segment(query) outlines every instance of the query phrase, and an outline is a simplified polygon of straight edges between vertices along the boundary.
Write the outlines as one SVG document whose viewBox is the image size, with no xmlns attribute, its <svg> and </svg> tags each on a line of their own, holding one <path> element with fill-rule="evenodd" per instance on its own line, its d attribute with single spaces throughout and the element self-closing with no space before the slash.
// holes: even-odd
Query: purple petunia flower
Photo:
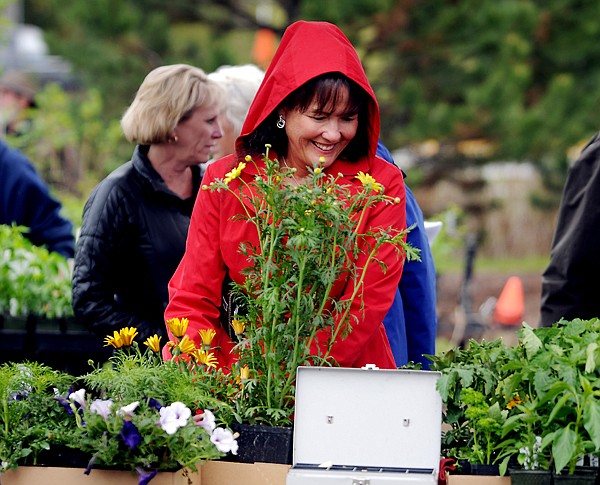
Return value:
<svg viewBox="0 0 600 485">
<path fill-rule="evenodd" d="M 89 475 L 94 465 L 97 458 L 96 456 L 93 456 L 88 463 L 88 464 L 84 472 L 85 475 Z"/>
<path fill-rule="evenodd" d="M 150 408 L 153 408 L 157 410 L 158 412 L 163 407 L 156 399 L 152 398 L 148 398 L 148 404 Z"/>
<path fill-rule="evenodd" d="M 65 409 L 69 415 L 73 415 L 73 410 L 72 410 L 70 401 L 62 397 L 58 396 L 53 398 L 55 399 L 54 400 L 58 401 Z"/>
<path fill-rule="evenodd" d="M 138 485 L 146 485 L 157 475 L 158 471 L 159 470 L 152 470 L 147 472 L 141 468 L 137 467 L 136 471 L 138 475 Z"/>
<path fill-rule="evenodd" d="M 130 449 L 134 449 L 142 443 L 142 438 L 137 428 L 131 421 L 127 420 L 123 420 L 123 427 L 121 431 L 120 436 L 123 441 Z"/>
<path fill-rule="evenodd" d="M 27 390 L 21 390 L 19 391 L 14 393 L 10 396 L 8 400 L 10 401 L 12 400 L 21 401 L 25 398 L 27 398 L 29 394 Z"/>
</svg>

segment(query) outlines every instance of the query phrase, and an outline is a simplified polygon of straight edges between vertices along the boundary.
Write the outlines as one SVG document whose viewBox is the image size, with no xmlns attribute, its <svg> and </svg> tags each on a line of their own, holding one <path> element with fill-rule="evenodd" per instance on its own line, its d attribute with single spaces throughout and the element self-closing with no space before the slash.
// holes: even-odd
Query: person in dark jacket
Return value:
<svg viewBox="0 0 600 485">
<path fill-rule="evenodd" d="M 31 110 L 36 107 L 35 98 L 38 88 L 34 80 L 25 73 L 13 70 L 5 72 L 0 79 L 0 136 L 8 135 L 17 136 L 23 135 L 31 129 L 32 121 L 30 114 Z"/>
<path fill-rule="evenodd" d="M 46 184 L 39 175 L 32 164 L 23 153 L 8 146 L 4 141 L 0 140 L 0 224 L 9 225 L 14 224 L 27 227 L 29 231 L 24 234 L 34 245 L 43 246 L 68 258 L 72 258 L 74 254 L 74 239 L 72 223 L 60 215 L 62 205 L 52 196 Z"/>
<path fill-rule="evenodd" d="M 435 355 L 435 343 L 437 331 L 436 269 L 426 233 L 422 211 L 409 187 L 405 185 L 406 193 L 406 227 L 414 226 L 407 235 L 407 242 L 420 250 L 420 261 L 406 261 L 394 301 L 384 320 L 385 329 L 398 367 L 405 365 L 409 362 L 420 363 L 423 369 L 429 369 L 430 361 L 425 355 Z M 391 153 L 380 141 L 377 148 L 377 155 L 389 162 L 394 163 Z"/>
<path fill-rule="evenodd" d="M 550 326 L 561 319 L 571 320 L 575 318 L 588 319 L 600 317 L 600 299 L 598 295 L 597 276 L 600 271 L 600 134 L 598 132 L 588 143 L 569 170 L 560 205 L 557 223 L 551 247 L 550 262 L 542 276 L 541 325 Z"/>
<path fill-rule="evenodd" d="M 183 255 L 192 210 L 202 180 L 198 164 L 206 162 L 222 133 L 218 118 L 223 96 L 221 88 L 207 77 L 201 69 L 182 64 L 159 67 L 148 74 L 120 123 L 127 140 L 137 143 L 132 160 L 116 169 L 94 189 L 84 208 L 82 227 L 76 250 L 73 280 L 73 305 L 76 318 L 99 335 L 106 335 L 125 327 L 136 327 L 141 341 L 154 334 L 165 335 L 164 311 L 168 301 L 167 285 Z"/>
</svg>

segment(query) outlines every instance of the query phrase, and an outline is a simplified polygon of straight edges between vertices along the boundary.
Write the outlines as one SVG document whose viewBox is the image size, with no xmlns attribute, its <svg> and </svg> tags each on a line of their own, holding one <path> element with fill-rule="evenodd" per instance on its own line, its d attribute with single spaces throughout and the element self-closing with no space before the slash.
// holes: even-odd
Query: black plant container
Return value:
<svg viewBox="0 0 600 485">
<path fill-rule="evenodd" d="M 575 485 L 593 485 L 598 483 L 598 468 L 586 466 L 576 466 L 574 474 L 569 474 L 565 469 L 559 474 L 554 474 L 554 484 Z"/>
<path fill-rule="evenodd" d="M 494 465 L 472 464 L 465 460 L 459 460 L 460 471 L 458 472 L 462 475 L 494 476 L 499 476 L 499 465 Z"/>
<path fill-rule="evenodd" d="M 515 469 L 509 468 L 509 473 L 512 485 L 553 485 L 553 478 L 551 470 L 525 470 L 521 468 Z"/>
<path fill-rule="evenodd" d="M 577 466 L 573 474 L 569 474 L 566 469 L 559 473 L 555 473 L 554 470 L 547 471 L 537 470 L 533 471 L 513 468 L 509 468 L 509 473 L 512 485 L 562 485 L 594 485 L 600 483 L 600 477 L 598 473 L 598 468 L 592 467 Z"/>
<path fill-rule="evenodd" d="M 233 461 L 243 463 L 252 463 L 256 462 L 286 464 L 292 464 L 293 438 L 293 429 L 290 427 L 280 427 L 260 425 L 240 424 L 231 424 L 231 430 L 240 434 L 237 440 L 239 448 L 237 455 L 228 455 L 226 461 Z"/>
<path fill-rule="evenodd" d="M 35 462 L 29 457 L 25 460 L 24 465 L 31 465 L 51 467 L 74 468 L 86 468 L 91 458 L 91 455 L 80 450 L 67 447 L 63 445 L 52 445 L 49 450 L 42 450 L 36 458 Z"/>
</svg>

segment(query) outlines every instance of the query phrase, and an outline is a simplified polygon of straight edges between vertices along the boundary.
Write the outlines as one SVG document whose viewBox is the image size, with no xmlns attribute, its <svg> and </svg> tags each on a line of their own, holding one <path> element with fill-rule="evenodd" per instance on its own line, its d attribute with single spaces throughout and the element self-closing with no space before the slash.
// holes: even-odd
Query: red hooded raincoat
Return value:
<svg viewBox="0 0 600 485">
<path fill-rule="evenodd" d="M 340 72 L 356 82 L 370 95 L 369 126 L 370 147 L 368 156 L 356 162 L 337 160 L 325 172 L 344 175 L 340 183 L 361 186 L 355 175 L 360 171 L 370 174 L 385 187 L 385 194 L 401 200 L 399 204 L 379 204 L 371 209 L 365 219 L 365 227 L 393 227 L 400 230 L 405 228 L 405 190 L 401 170 L 375 156 L 380 125 L 377 101 L 354 48 L 342 32 L 330 23 L 299 21 L 288 28 L 251 106 L 237 145 L 239 150 L 241 138 L 250 133 L 275 109 L 287 95 L 312 78 L 327 72 Z M 227 332 L 222 327 L 219 320 L 222 284 L 227 273 L 237 282 L 243 282 L 240 272 L 250 264 L 238 253 L 241 241 L 257 242 L 256 229 L 252 224 L 231 219 L 243 211 L 238 200 L 230 193 L 201 190 L 192 215 L 185 254 L 169 285 L 170 302 L 165 313 L 165 319 L 185 317 L 189 319 L 188 336 L 200 346 L 198 330 L 213 328 L 217 333 L 212 345 L 221 347 L 216 356 L 221 366 L 228 367 L 235 359 Z M 395 249 L 386 244 L 377 255 L 388 267 L 384 274 L 378 264 L 371 264 L 364 282 L 364 309 L 357 301 L 352 310 L 359 320 L 348 336 L 334 344 L 331 354 L 342 367 L 360 367 L 372 362 L 382 368 L 395 368 L 394 361 L 382 321 L 391 305 L 401 276 L 402 264 Z M 222 178 L 244 158 L 245 153 L 238 153 L 219 160 L 208 167 L 203 183 L 207 184 L 217 178 Z M 351 292 L 350 284 L 341 278 L 335 286 L 337 298 L 342 299 Z M 256 173 L 256 167 L 250 162 L 240 176 L 250 183 Z"/>
</svg>

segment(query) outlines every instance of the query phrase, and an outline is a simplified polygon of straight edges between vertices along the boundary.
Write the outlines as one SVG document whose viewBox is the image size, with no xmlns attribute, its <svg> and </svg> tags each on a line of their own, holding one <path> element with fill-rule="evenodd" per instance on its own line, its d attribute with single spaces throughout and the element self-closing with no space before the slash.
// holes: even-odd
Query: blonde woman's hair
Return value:
<svg viewBox="0 0 600 485">
<path fill-rule="evenodd" d="M 173 132 L 177 125 L 189 117 L 195 109 L 202 106 L 221 105 L 224 97 L 223 89 L 215 82 L 209 79 L 202 69 L 184 64 L 176 64 L 158 67 L 149 73 L 140 86 L 133 101 L 121 119 L 121 127 L 126 138 L 131 142 L 145 145 L 168 142 L 171 138 Z"/>
</svg>

